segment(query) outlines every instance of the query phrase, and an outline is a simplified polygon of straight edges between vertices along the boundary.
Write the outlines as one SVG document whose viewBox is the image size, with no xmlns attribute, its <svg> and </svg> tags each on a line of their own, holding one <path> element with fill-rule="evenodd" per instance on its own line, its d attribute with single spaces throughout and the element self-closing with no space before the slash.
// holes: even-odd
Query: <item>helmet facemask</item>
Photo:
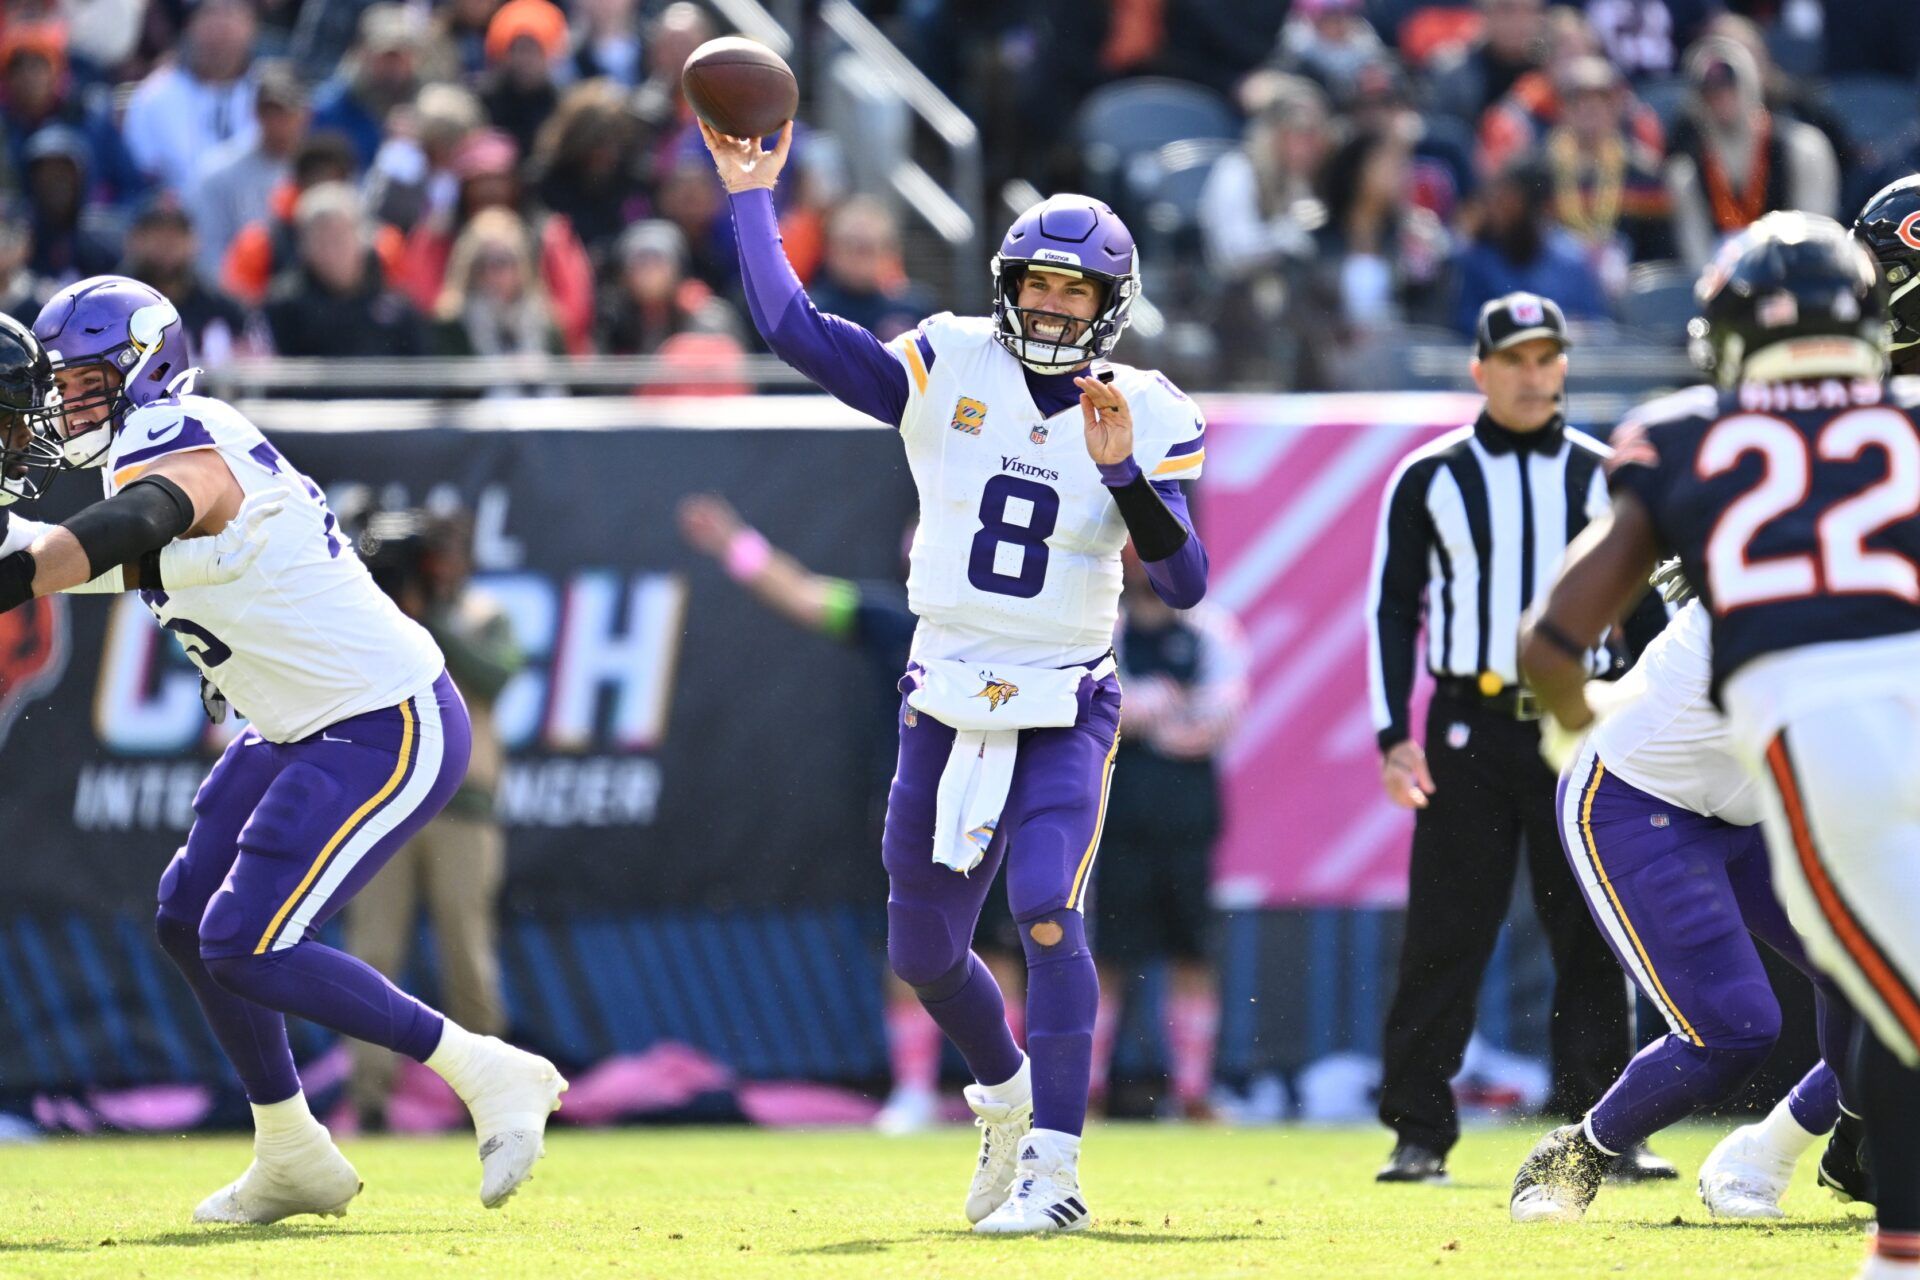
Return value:
<svg viewBox="0 0 1920 1280">
<path fill-rule="evenodd" d="M 44 496 L 62 467 L 63 459 L 59 443 L 43 408 L 0 403 L 0 508 L 20 501 L 31 501 Z"/>
<path fill-rule="evenodd" d="M 1132 303 L 1139 290 L 1137 255 L 1133 271 L 1128 276 L 1113 276 L 1101 272 L 1038 260 L 995 255 L 990 266 L 995 281 L 994 338 L 1026 368 L 1042 373 L 1058 373 L 1081 367 L 1110 353 L 1129 322 Z M 1019 306 L 1017 298 L 1029 270 L 1049 271 L 1090 280 L 1104 291 L 1100 307 L 1092 318 L 1064 317 L 1061 313 Z M 1064 318 L 1068 322 L 1057 341 L 1032 336 L 1031 321 L 1048 322 Z"/>
<path fill-rule="evenodd" d="M 172 303 L 164 301 L 135 309 L 127 320 L 128 338 L 122 343 L 67 361 L 56 348 L 47 351 L 55 373 L 98 367 L 102 373 L 101 388 L 70 398 L 57 388 L 49 401 L 50 421 L 58 436 L 66 468 L 80 470 L 103 465 L 128 412 L 137 406 L 127 392 L 141 377 L 177 383 L 192 371 L 172 369 L 168 364 L 148 369 L 170 327 L 182 322 Z M 88 413 L 104 406 L 106 414 L 84 430 L 68 434 L 67 415 Z"/>
</svg>

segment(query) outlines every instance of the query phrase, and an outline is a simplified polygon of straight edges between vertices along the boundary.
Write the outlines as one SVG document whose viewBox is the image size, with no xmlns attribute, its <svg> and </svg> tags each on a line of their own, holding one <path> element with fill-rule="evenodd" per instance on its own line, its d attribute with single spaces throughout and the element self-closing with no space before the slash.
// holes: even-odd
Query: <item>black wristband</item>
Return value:
<svg viewBox="0 0 1920 1280">
<path fill-rule="evenodd" d="M 1179 551 L 1188 539 L 1188 531 L 1168 507 L 1146 476 L 1142 473 L 1124 486 L 1109 487 L 1141 559 L 1150 563 L 1165 560 Z"/>
<path fill-rule="evenodd" d="M 1531 624 L 1533 633 L 1567 656 L 1585 663 L 1589 647 L 1580 644 L 1563 630 L 1543 617 L 1536 617 Z"/>
<path fill-rule="evenodd" d="M 4 614 L 33 599 L 33 583 L 36 572 L 36 562 L 30 551 L 24 549 L 0 559 L 0 614 Z"/>
<path fill-rule="evenodd" d="M 135 589 L 157 591 L 165 589 L 161 568 L 163 547 L 143 554 L 137 564 Z"/>
</svg>

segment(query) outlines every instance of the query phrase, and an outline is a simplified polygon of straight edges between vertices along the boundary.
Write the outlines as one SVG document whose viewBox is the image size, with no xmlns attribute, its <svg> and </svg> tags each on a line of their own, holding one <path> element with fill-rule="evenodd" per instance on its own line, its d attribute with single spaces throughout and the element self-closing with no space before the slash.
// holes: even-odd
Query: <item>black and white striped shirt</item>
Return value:
<svg viewBox="0 0 1920 1280">
<path fill-rule="evenodd" d="M 1517 638 L 1521 615 L 1553 582 L 1568 543 L 1611 504 L 1601 464 L 1609 449 L 1594 437 L 1555 422 L 1533 434 L 1513 433 L 1495 424 L 1483 413 L 1475 423 L 1445 434 L 1411 453 L 1394 469 L 1383 495 L 1369 596 L 1369 682 L 1374 723 L 1383 750 L 1412 736 L 1408 720 L 1416 640 L 1425 618 L 1427 671 L 1437 678 L 1497 676 L 1500 688 L 1518 685 Z M 1596 657 L 1596 673 L 1607 664 Z"/>
</svg>

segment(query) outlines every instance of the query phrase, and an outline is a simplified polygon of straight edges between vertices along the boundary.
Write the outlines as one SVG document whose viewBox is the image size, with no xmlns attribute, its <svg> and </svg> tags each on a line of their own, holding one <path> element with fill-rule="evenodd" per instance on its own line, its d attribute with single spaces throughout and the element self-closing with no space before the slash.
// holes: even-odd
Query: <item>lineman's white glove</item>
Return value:
<svg viewBox="0 0 1920 1280">
<path fill-rule="evenodd" d="M 284 510 L 288 497 L 286 489 L 273 489 L 247 497 L 234 518 L 218 536 L 176 540 L 160 552 L 161 581 L 169 589 L 224 585 L 241 577 L 266 549 L 264 523 Z"/>
</svg>

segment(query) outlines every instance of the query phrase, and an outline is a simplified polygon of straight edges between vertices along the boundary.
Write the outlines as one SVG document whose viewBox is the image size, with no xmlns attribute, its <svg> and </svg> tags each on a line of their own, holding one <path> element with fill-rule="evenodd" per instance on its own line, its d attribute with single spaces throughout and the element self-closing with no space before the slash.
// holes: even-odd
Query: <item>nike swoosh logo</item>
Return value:
<svg viewBox="0 0 1920 1280">
<path fill-rule="evenodd" d="M 321 736 L 322 741 L 350 745 L 357 745 L 352 740 L 333 737 L 323 731 Z"/>
</svg>

